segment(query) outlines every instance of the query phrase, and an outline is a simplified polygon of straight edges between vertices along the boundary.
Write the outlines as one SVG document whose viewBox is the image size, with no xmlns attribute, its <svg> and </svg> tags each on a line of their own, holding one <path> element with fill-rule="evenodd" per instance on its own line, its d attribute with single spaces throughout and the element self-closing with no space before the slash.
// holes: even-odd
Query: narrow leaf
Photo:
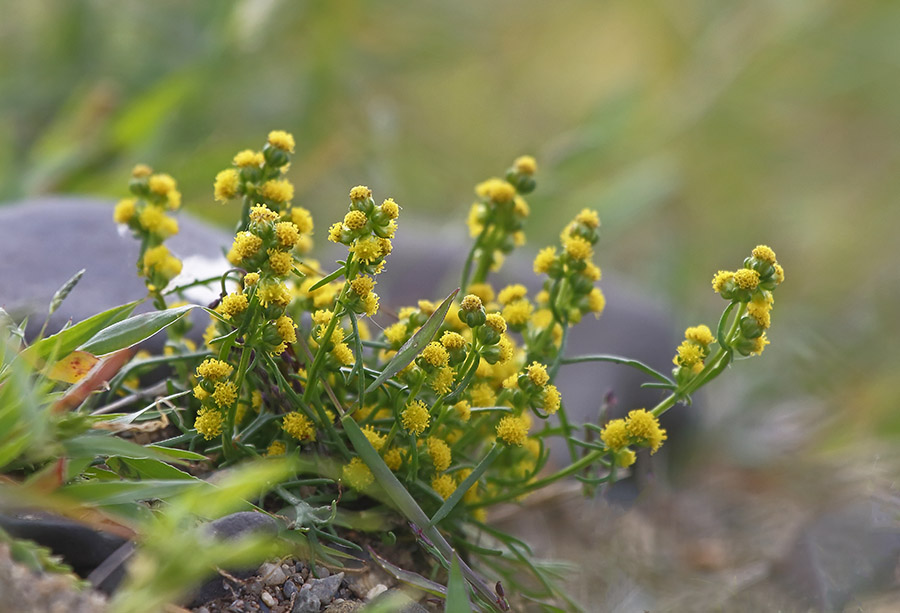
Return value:
<svg viewBox="0 0 900 613">
<path fill-rule="evenodd" d="M 171 462 L 180 462 L 179 458 L 169 453 L 176 450 L 165 450 L 151 446 L 145 447 L 127 440 L 106 434 L 83 434 L 67 440 L 62 443 L 66 456 L 72 458 L 107 456 L 140 459 L 152 459 Z"/>
<path fill-rule="evenodd" d="M 152 336 L 177 321 L 193 309 L 198 307 L 194 305 L 186 305 L 181 307 L 166 310 L 140 314 L 114 324 L 100 331 L 79 348 L 99 356 L 132 346 Z"/>
<path fill-rule="evenodd" d="M 76 273 L 61 287 L 56 291 L 50 303 L 48 311 L 51 315 L 56 311 L 65 299 L 74 288 L 80 280 L 85 272 L 85 269 L 81 269 Z"/>
<path fill-rule="evenodd" d="M 318 289 L 324 286 L 340 277 L 344 272 L 344 267 L 341 267 L 321 279 L 309 288 L 308 292 L 313 292 Z"/>
<path fill-rule="evenodd" d="M 38 341 L 22 352 L 22 358 L 33 367 L 40 367 L 51 355 L 64 356 L 70 353 L 83 343 L 95 335 L 105 327 L 120 321 L 127 317 L 139 303 L 136 301 L 113 308 L 93 316 L 58 333 Z"/>
<path fill-rule="evenodd" d="M 432 526 L 436 525 L 451 512 L 467 492 L 505 449 L 505 447 L 495 443 L 488 453 L 475 468 L 470 474 L 450 495 L 434 515 L 427 526 Z"/>
<path fill-rule="evenodd" d="M 467 585 L 461 572 L 459 556 L 454 553 L 449 574 L 446 602 L 444 609 L 445 613 L 469 613 L 471 610 L 471 604 L 468 595 Z"/>
<path fill-rule="evenodd" d="M 385 367 L 381 374 L 366 388 L 366 393 L 370 393 L 375 390 L 386 381 L 409 364 L 432 339 L 442 324 L 453 300 L 459 291 L 458 287 L 440 305 L 421 328 L 399 349 L 397 353 Z"/>
<path fill-rule="evenodd" d="M 113 457 L 106 461 L 107 466 L 127 478 L 135 478 L 155 480 L 197 480 L 195 477 L 164 462 L 154 459 L 140 459 L 120 457 Z"/>
<path fill-rule="evenodd" d="M 657 371 L 639 360 L 631 359 L 613 355 L 597 354 L 598 355 L 577 356 L 561 360 L 561 364 L 570 364 L 588 362 L 608 362 L 630 366 L 639 370 L 657 379 L 662 382 L 674 385 L 674 382 L 668 377 Z"/>
<path fill-rule="evenodd" d="M 214 491 L 214 486 L 202 480 L 150 480 L 134 482 L 126 481 L 106 481 L 78 482 L 63 487 L 58 490 L 61 494 L 77 500 L 105 506 L 132 503 L 145 500 L 156 499 L 166 499 L 195 490 Z"/>
</svg>

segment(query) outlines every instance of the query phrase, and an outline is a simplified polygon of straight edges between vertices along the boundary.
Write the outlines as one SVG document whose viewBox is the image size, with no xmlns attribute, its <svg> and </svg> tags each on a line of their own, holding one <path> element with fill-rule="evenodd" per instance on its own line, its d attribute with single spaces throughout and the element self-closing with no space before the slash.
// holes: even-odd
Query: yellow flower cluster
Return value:
<svg viewBox="0 0 900 613">
<path fill-rule="evenodd" d="M 365 186 L 356 186 L 350 192 L 350 201 L 349 210 L 342 222 L 337 222 L 330 227 L 328 239 L 333 242 L 346 245 L 355 258 L 361 272 L 368 274 L 378 274 L 383 271 L 385 258 L 390 254 L 393 248 L 391 241 L 396 232 L 399 213 L 399 206 L 391 199 L 384 200 L 381 205 L 376 205 L 373 199 L 371 190 Z"/>
<path fill-rule="evenodd" d="M 637 409 L 629 412 L 625 419 L 615 419 L 608 422 L 601 432 L 600 437 L 607 448 L 614 452 L 618 452 L 629 446 L 649 447 L 652 453 L 656 452 L 667 438 L 666 430 L 661 428 L 657 417 L 644 409 Z"/>
</svg>

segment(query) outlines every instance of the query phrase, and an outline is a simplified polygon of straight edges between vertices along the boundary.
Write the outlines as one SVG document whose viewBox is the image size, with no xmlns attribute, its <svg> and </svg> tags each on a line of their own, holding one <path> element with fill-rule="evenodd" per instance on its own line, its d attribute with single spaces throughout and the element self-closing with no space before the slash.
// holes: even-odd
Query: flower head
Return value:
<svg viewBox="0 0 900 613">
<path fill-rule="evenodd" d="M 312 422 L 304 414 L 295 411 L 284 416 L 282 420 L 282 429 L 290 436 L 300 441 L 307 440 L 315 440 L 315 429 Z"/>
<path fill-rule="evenodd" d="M 294 153 L 295 147 L 295 141 L 293 135 L 285 131 L 279 130 L 269 132 L 267 140 L 268 144 L 287 153 Z"/>
<path fill-rule="evenodd" d="M 445 472 L 451 463 L 451 450 L 444 440 L 434 437 L 429 437 L 427 441 L 428 452 L 431 458 L 437 472 Z"/>
<path fill-rule="evenodd" d="M 344 465 L 342 471 L 342 476 L 349 486 L 354 489 L 360 491 L 364 490 L 374 483 L 374 476 L 369 468 L 362 459 L 358 457 L 353 457 L 349 463 Z"/>
<path fill-rule="evenodd" d="M 528 424 L 522 417 L 506 415 L 500 420 L 496 427 L 496 433 L 498 438 L 508 445 L 521 446 L 525 443 L 528 431 Z"/>
<path fill-rule="evenodd" d="M 418 400 L 410 402 L 401 414 L 401 421 L 404 428 L 409 432 L 418 435 L 422 434 L 428 426 L 430 422 L 430 415 L 428 409 L 422 401 Z"/>
<path fill-rule="evenodd" d="M 222 414 L 217 410 L 209 408 L 203 408 L 198 413 L 194 423 L 194 427 L 199 434 L 203 435 L 205 439 L 209 440 L 218 436 L 222 433 L 224 420 Z"/>
<path fill-rule="evenodd" d="M 217 201 L 225 202 L 235 197 L 239 184 L 240 178 L 237 170 L 233 169 L 224 170 L 218 173 L 215 179 L 214 188 L 214 196 Z"/>
</svg>

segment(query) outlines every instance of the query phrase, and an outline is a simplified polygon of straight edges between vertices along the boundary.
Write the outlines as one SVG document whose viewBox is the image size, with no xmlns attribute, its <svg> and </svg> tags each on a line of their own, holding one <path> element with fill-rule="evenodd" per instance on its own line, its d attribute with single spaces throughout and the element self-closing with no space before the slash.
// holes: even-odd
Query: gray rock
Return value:
<svg viewBox="0 0 900 613">
<path fill-rule="evenodd" d="M 321 601 L 312 591 L 308 584 L 302 587 L 297 593 L 293 608 L 291 613 L 318 613 L 321 608 Z"/>
<path fill-rule="evenodd" d="M 311 592 L 323 603 L 327 603 L 332 600 L 340 587 L 345 573 L 341 572 L 324 578 L 309 580 L 306 585 L 310 586 Z"/>
<path fill-rule="evenodd" d="M 900 504 L 865 499 L 853 502 L 814 517 L 804 526 L 787 554 L 773 569 L 774 580 L 818 610 L 827 611 L 840 611 L 854 598 L 864 591 L 889 587 L 900 562 Z"/>
<path fill-rule="evenodd" d="M 294 593 L 298 591 L 296 584 L 292 580 L 288 579 L 283 583 L 282 590 L 286 599 L 290 599 Z"/>
</svg>

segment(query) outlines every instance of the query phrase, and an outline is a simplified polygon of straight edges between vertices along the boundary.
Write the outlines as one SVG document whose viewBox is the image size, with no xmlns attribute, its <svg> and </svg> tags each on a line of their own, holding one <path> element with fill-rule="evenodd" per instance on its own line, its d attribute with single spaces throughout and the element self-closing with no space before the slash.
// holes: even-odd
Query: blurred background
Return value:
<svg viewBox="0 0 900 613">
<path fill-rule="evenodd" d="M 124 196 L 130 168 L 141 161 L 177 177 L 187 211 L 230 226 L 234 214 L 212 200 L 212 179 L 239 149 L 260 147 L 269 129 L 289 129 L 298 140 L 290 177 L 298 189 L 295 202 L 313 210 L 319 237 L 345 206 L 348 187 L 362 183 L 404 205 L 403 216 L 462 225 L 477 181 L 502 172 L 519 153 L 534 154 L 541 165 L 528 233 L 531 249 L 554 242 L 563 221 L 585 206 L 598 208 L 604 225 L 597 259 L 602 266 L 626 274 L 667 307 L 678 327 L 716 321 L 723 305 L 708 285 L 716 269 L 734 269 L 759 242 L 773 246 L 786 271 L 764 356 L 743 362 L 709 388 L 702 457 L 744 467 L 812 466 L 825 484 L 845 478 L 896 494 L 900 412 L 898 405 L 900 273 L 900 205 L 900 3 L 871 0 L 630 2 L 585 0 L 466 2 L 326 2 L 273 0 L 191 3 L 170 0 L 118 3 L 84 0 L 36 0 L 4 4 L 0 30 L 0 202 L 48 193 L 86 194 L 112 199 Z"/>
</svg>

